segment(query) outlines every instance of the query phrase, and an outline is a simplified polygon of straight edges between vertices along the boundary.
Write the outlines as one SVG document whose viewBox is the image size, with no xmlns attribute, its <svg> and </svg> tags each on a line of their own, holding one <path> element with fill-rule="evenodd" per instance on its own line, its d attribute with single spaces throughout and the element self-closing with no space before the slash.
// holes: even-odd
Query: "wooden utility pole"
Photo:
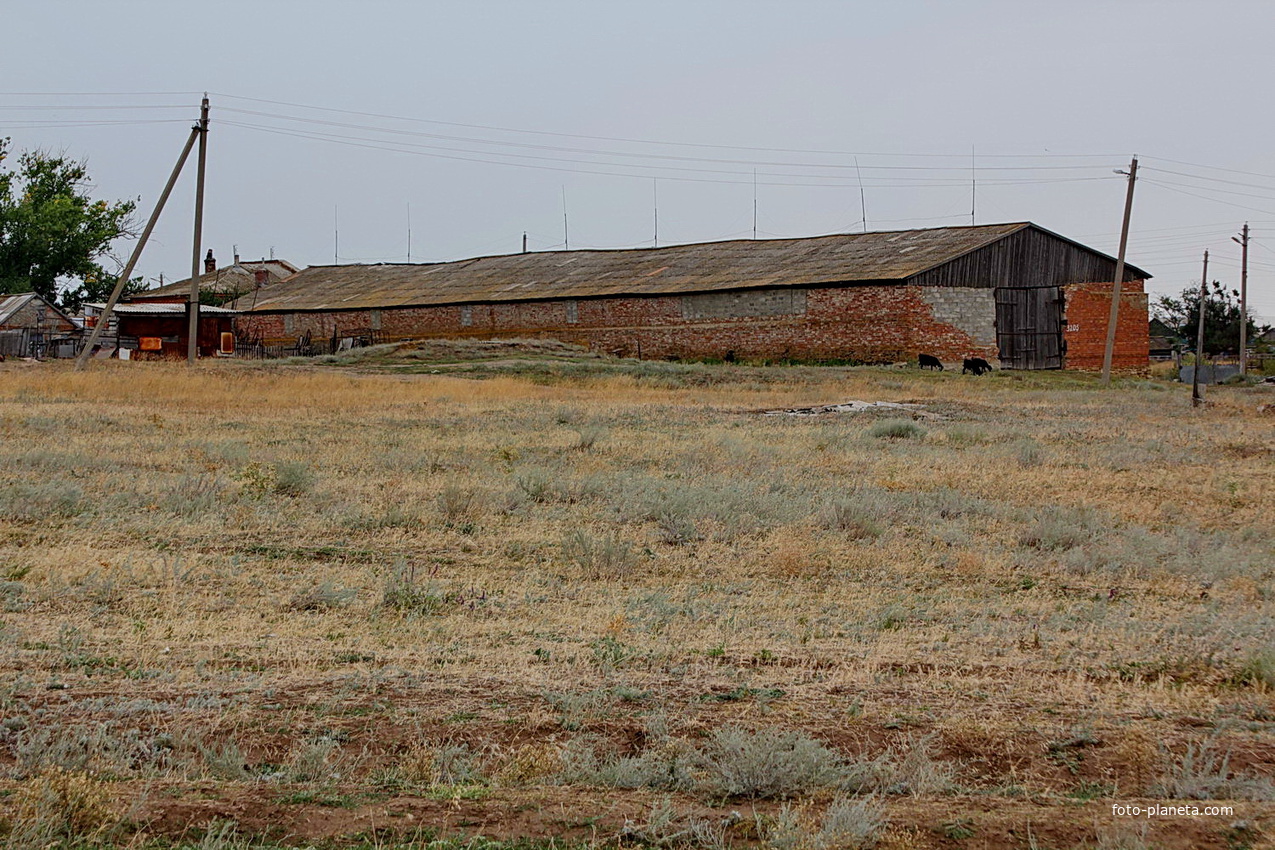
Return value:
<svg viewBox="0 0 1275 850">
<path fill-rule="evenodd" d="M 1192 407 L 1199 407 L 1204 401 L 1200 385 L 1200 377 L 1204 362 L 1205 314 L 1207 299 L 1207 283 L 1208 251 L 1205 249 L 1199 304 L 1199 312 L 1195 364 L 1193 372 L 1192 401 Z"/>
<path fill-rule="evenodd" d="M 1110 384 L 1112 365 L 1117 328 L 1118 315 L 1125 264 L 1126 251 L 1137 170 L 1138 160 L 1134 155 L 1128 174 L 1127 189 L 1115 276 L 1112 292 L 1102 370 L 1102 382 L 1105 386 Z"/>
<path fill-rule="evenodd" d="M 201 102 L 201 114 L 196 129 L 199 140 L 193 238 L 191 284 L 188 306 L 189 319 L 188 338 L 188 363 L 193 366 L 196 362 L 198 355 L 198 341 L 201 273 L 200 273 L 203 209 L 205 180 L 209 106 L 209 100 L 206 93 Z"/>
<path fill-rule="evenodd" d="M 100 338 L 111 316 L 113 310 L 138 261 L 145 246 L 154 228 L 200 132 L 200 128 L 197 124 L 192 130 L 148 221 L 139 238 L 138 242 L 118 278 L 115 286 L 106 303 L 103 311 L 75 362 L 75 370 L 83 369 L 92 355 L 92 350 Z"/>
<path fill-rule="evenodd" d="M 1231 238 L 1242 246 L 1241 286 L 1240 293 L 1240 318 L 1239 355 L 1240 375 L 1245 376 L 1247 372 L 1247 308 L 1246 304 L 1247 282 L 1247 270 L 1249 235 L 1249 227 L 1247 221 L 1243 227 L 1239 238 L 1233 237 Z"/>
</svg>

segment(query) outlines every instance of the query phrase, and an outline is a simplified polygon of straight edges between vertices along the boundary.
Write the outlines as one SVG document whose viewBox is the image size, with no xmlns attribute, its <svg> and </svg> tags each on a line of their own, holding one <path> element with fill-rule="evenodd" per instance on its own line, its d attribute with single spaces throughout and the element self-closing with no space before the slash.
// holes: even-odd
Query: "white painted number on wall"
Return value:
<svg viewBox="0 0 1275 850">
<path fill-rule="evenodd" d="M 1074 333 L 1079 331 L 1079 324 L 1068 324 L 1066 327 L 1066 332 L 1070 333 Z"/>
</svg>

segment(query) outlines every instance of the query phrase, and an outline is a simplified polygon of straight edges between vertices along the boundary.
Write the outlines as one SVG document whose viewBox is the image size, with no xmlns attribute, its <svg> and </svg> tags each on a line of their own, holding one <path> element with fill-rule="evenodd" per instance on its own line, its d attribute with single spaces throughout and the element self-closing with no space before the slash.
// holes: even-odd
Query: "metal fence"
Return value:
<svg viewBox="0 0 1275 850">
<path fill-rule="evenodd" d="M 323 339 L 315 339 L 303 337 L 289 344 L 268 345 L 263 342 L 236 340 L 235 358 L 254 360 L 275 359 L 291 357 L 314 357 L 334 354 L 344 351 L 383 343 L 390 340 L 381 332 L 374 330 L 360 330 L 346 335 Z"/>
</svg>

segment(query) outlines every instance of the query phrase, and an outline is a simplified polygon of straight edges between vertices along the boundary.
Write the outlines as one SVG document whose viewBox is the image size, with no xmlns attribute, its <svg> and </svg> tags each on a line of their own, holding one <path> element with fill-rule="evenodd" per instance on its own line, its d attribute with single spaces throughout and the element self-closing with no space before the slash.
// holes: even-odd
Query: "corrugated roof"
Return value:
<svg viewBox="0 0 1275 850">
<path fill-rule="evenodd" d="M 6 324 L 21 310 L 34 300 L 40 300 L 47 309 L 67 324 L 74 326 L 71 317 L 58 307 L 34 292 L 28 292 L 11 295 L 0 294 L 0 324 Z"/>
<path fill-rule="evenodd" d="M 1017 223 L 848 234 L 777 240 L 743 240 L 641 249 L 559 251 L 493 256 L 444 263 L 314 266 L 231 304 L 242 312 L 325 311 L 608 296 L 677 294 L 767 287 L 906 280 L 1035 224 Z"/>
<path fill-rule="evenodd" d="M 652 295 L 839 282 L 901 280 L 995 241 L 1030 224 L 1012 223 L 971 227 L 954 227 L 774 240 L 742 240 L 642 249 L 558 251 L 494 256 L 445 263 L 313 266 L 255 295 L 255 304 L 242 304 L 242 312 L 384 308 L 477 302 L 629 295 Z"/>
<path fill-rule="evenodd" d="M 4 324 L 34 297 L 35 293 L 22 293 L 17 295 L 5 296 L 0 296 L 0 316 L 0 324 Z"/>
<path fill-rule="evenodd" d="M 256 288 L 255 273 L 256 269 L 264 269 L 268 272 L 271 286 L 297 272 L 297 267 L 283 259 L 265 259 L 256 261 L 242 261 L 236 264 L 220 268 L 211 273 L 200 275 L 200 291 L 229 294 L 250 292 Z M 188 296 L 190 291 L 190 278 L 133 294 L 127 300 L 179 296 Z"/>
<path fill-rule="evenodd" d="M 185 314 L 188 306 L 184 303 L 117 303 L 111 313 L 122 315 L 150 315 Z M 201 314 L 235 314 L 234 310 L 222 307 L 201 305 L 199 309 Z M 87 303 L 83 306 L 92 308 L 100 312 L 105 309 L 105 303 Z"/>
</svg>

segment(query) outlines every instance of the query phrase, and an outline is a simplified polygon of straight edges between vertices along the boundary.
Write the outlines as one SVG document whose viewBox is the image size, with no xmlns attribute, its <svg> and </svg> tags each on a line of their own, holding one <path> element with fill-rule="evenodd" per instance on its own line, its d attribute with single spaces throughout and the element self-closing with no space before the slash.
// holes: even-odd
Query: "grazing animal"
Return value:
<svg viewBox="0 0 1275 850">
<path fill-rule="evenodd" d="M 943 365 L 939 359 L 931 355 L 923 354 L 918 354 L 919 367 L 923 369 L 936 369 L 940 371 L 944 370 Z"/>
<path fill-rule="evenodd" d="M 990 372 L 994 370 L 989 362 L 982 358 L 964 358 L 963 363 L 962 374 L 971 373 L 976 376 L 980 376 L 986 372 Z"/>
</svg>

